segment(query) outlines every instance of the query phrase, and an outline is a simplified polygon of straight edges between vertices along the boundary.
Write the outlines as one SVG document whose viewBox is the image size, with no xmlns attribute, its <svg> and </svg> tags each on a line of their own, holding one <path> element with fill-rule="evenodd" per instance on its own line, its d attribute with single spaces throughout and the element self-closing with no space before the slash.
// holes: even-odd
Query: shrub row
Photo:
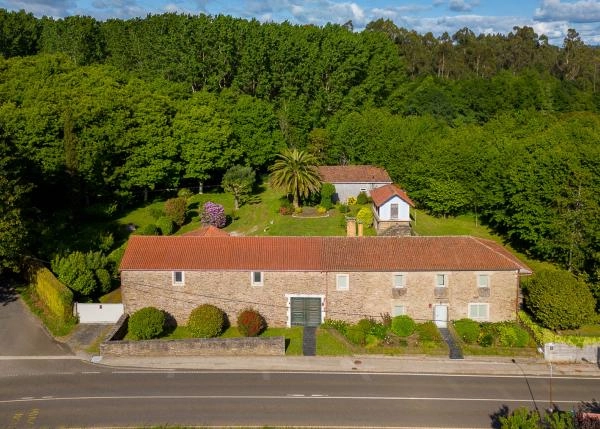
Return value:
<svg viewBox="0 0 600 429">
<path fill-rule="evenodd" d="M 222 334 L 228 323 L 227 315 L 222 309 L 210 304 L 203 304 L 193 309 L 189 317 L 187 327 L 191 335 L 196 338 L 213 338 Z M 159 337 L 164 333 L 167 314 L 163 311 L 151 306 L 142 308 L 131 315 L 128 324 L 129 335 L 132 339 L 145 340 Z M 240 334 L 249 337 L 256 336 L 263 332 L 267 325 L 265 319 L 258 311 L 251 309 L 245 309 L 238 315 L 237 324 Z"/>
<path fill-rule="evenodd" d="M 454 328 L 461 339 L 468 344 L 477 344 L 483 347 L 497 346 L 506 347 L 526 347 L 530 342 L 530 336 L 527 331 L 514 322 L 504 322 L 492 323 L 484 322 L 480 323 L 471 319 L 461 319 L 453 322 Z"/>
</svg>

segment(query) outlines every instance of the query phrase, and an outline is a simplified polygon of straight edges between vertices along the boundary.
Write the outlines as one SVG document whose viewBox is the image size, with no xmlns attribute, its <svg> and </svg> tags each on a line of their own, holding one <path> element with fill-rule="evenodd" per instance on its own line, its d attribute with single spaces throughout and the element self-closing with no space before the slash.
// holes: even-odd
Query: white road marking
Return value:
<svg viewBox="0 0 600 429">
<path fill-rule="evenodd" d="M 69 355 L 51 355 L 47 356 L 0 356 L 0 361 L 13 360 L 81 360 L 81 358 L 77 356 Z"/>
<path fill-rule="evenodd" d="M 79 401 L 116 400 L 125 400 L 129 399 L 142 400 L 178 400 L 187 399 L 210 400 L 236 399 L 247 400 L 301 399 L 316 400 L 344 400 L 397 401 L 435 401 L 442 402 L 446 401 L 453 402 L 490 402 L 513 403 L 532 403 L 532 398 L 519 399 L 509 398 L 483 398 L 429 397 L 391 396 L 307 396 L 303 394 L 290 394 L 286 395 L 266 395 L 262 396 L 256 395 L 146 395 L 116 396 L 85 396 L 63 397 L 47 397 L 27 399 L 22 399 L 0 400 L 0 404 L 31 402 L 58 401 L 71 401 L 75 400 Z M 577 400 L 557 400 L 553 403 L 562 404 L 573 404 L 581 402 Z"/>
</svg>

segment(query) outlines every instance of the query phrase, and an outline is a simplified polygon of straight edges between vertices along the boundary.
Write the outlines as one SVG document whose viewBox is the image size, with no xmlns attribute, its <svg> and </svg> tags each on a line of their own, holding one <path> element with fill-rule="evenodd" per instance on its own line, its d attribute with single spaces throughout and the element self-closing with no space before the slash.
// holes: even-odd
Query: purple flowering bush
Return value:
<svg viewBox="0 0 600 429">
<path fill-rule="evenodd" d="M 226 218 L 224 209 L 222 205 L 208 201 L 203 206 L 203 210 L 201 218 L 201 223 L 204 225 L 210 225 L 214 226 L 218 228 L 223 228 L 226 224 Z"/>
</svg>

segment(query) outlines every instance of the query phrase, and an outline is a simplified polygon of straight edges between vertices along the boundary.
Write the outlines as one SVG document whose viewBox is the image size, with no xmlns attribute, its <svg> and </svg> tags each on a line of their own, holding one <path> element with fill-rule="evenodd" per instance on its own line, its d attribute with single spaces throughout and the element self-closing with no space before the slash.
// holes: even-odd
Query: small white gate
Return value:
<svg viewBox="0 0 600 429">
<path fill-rule="evenodd" d="M 86 324 L 115 324 L 124 312 L 124 308 L 123 304 L 84 303 L 75 303 L 74 307 L 74 311 L 79 320 L 79 323 Z"/>
</svg>

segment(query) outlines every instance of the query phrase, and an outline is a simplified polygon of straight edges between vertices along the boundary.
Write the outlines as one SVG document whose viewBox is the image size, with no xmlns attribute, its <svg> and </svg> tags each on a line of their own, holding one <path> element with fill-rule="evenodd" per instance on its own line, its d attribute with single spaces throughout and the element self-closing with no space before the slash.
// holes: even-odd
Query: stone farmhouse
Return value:
<svg viewBox="0 0 600 429">
<path fill-rule="evenodd" d="M 271 326 L 315 326 L 330 318 L 354 322 L 364 317 L 378 317 L 383 314 L 399 315 L 406 314 L 419 321 L 433 320 L 442 328 L 451 320 L 467 317 L 482 321 L 514 320 L 519 306 L 520 277 L 531 273 L 530 269 L 495 242 L 467 236 L 421 237 L 245 237 L 200 235 L 196 236 L 131 236 L 120 267 L 123 303 L 128 314 L 147 306 L 155 306 L 168 312 L 181 324 L 185 324 L 192 309 L 203 303 L 211 303 L 225 310 L 233 322 L 241 310 L 251 307 L 259 311 Z"/>
<path fill-rule="evenodd" d="M 357 196 L 361 191 L 369 195 L 373 189 L 392 183 L 390 176 L 385 169 L 368 165 L 346 165 L 342 166 L 321 166 L 317 168 L 322 182 L 332 183 L 335 186 L 336 192 L 333 197 L 334 202 L 338 202 L 346 203 L 348 198 Z"/>
</svg>

